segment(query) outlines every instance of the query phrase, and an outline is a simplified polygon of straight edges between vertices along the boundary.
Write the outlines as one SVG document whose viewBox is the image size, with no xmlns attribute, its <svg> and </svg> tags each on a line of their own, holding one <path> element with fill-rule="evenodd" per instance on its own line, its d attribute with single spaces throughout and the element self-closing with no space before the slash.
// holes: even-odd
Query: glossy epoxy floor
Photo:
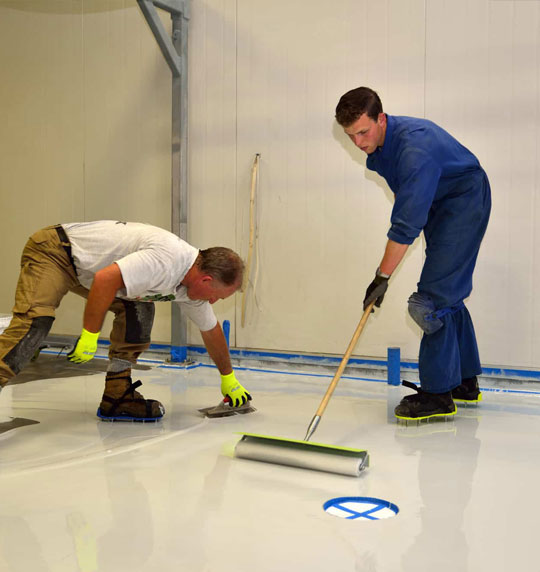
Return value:
<svg viewBox="0 0 540 572">
<path fill-rule="evenodd" d="M 460 409 L 454 421 L 406 426 L 396 424 L 389 412 L 402 393 L 382 382 L 343 378 L 317 430 L 315 441 L 370 450 L 371 465 L 359 479 L 237 459 L 232 456 L 239 431 L 301 439 L 333 375 L 307 375 L 300 371 L 237 370 L 239 378 L 252 392 L 257 413 L 212 420 L 201 418 L 197 409 L 219 403 L 218 374 L 212 367 L 171 368 L 155 362 L 138 372 L 145 396 L 161 399 L 168 415 L 158 424 L 101 423 L 94 415 L 103 388 L 104 360 L 77 367 L 44 355 L 21 375 L 20 382 L 5 388 L 0 396 L 0 571 L 50 572 L 131 571 L 241 572 L 262 571 L 415 571 L 483 571 L 538 570 L 537 517 L 540 507 L 540 397 L 533 387 L 514 386 L 516 393 L 487 389 L 481 407 Z M 396 517 L 378 521 L 345 520 L 323 512 L 325 501 L 342 496 L 371 496 L 397 504 L 400 513 Z"/>
</svg>

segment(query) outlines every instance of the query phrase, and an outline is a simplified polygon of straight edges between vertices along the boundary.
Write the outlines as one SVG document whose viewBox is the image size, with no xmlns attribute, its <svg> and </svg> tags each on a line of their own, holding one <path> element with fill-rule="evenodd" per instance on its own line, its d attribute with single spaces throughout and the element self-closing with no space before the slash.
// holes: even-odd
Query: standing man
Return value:
<svg viewBox="0 0 540 572">
<path fill-rule="evenodd" d="M 252 398 L 235 378 L 225 337 L 210 304 L 233 295 L 242 284 L 244 265 L 239 256 L 229 248 L 215 247 L 200 251 L 166 230 L 145 224 L 109 221 L 64 224 L 45 228 L 33 233 L 22 252 L 21 269 L 11 323 L 0 337 L 0 389 L 28 363 L 51 328 L 56 309 L 69 290 L 86 298 L 82 332 L 67 360 L 80 364 L 92 359 L 97 349 L 97 342 L 106 312 L 110 309 L 115 315 L 110 340 L 109 360 L 103 397 L 97 415 L 105 420 L 158 420 L 165 414 L 161 402 L 145 398 L 135 390 L 141 383 L 131 381 L 131 367 L 149 346 L 154 316 L 154 301 L 176 301 L 200 329 L 205 346 L 221 374 L 221 392 L 232 407 L 241 407 Z"/>
<path fill-rule="evenodd" d="M 366 290 L 364 309 L 374 300 L 377 307 L 381 305 L 392 274 L 403 258 L 409 246 L 423 230 L 426 243 L 426 256 L 417 290 L 408 300 L 409 313 L 424 332 L 420 347 L 419 360 L 420 387 L 404 382 L 409 387 L 416 389 L 417 393 L 405 396 L 395 409 L 395 416 L 401 419 L 419 419 L 450 416 L 456 413 L 455 400 L 478 402 L 481 398 L 476 376 L 482 372 L 473 325 L 463 300 L 471 294 L 473 272 L 482 239 L 487 226 L 491 207 L 490 185 L 487 176 L 474 155 L 443 129 L 428 120 L 384 114 L 380 97 L 371 88 L 362 87 L 351 90 L 342 96 L 336 108 L 336 119 L 355 145 L 367 154 L 367 168 L 384 177 L 395 196 L 387 245 L 374 279 Z"/>
</svg>

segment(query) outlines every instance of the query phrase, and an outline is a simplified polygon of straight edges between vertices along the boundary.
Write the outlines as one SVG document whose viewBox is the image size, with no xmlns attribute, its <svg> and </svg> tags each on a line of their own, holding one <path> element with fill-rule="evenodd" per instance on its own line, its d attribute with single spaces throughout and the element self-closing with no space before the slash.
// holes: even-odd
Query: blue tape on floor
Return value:
<svg viewBox="0 0 540 572">
<path fill-rule="evenodd" d="M 272 352 L 249 350 L 240 350 L 230 349 L 231 357 L 242 359 L 263 359 L 273 358 L 299 365 L 338 365 L 341 361 L 341 357 L 296 354 L 284 352 Z M 391 365 L 393 374 L 392 380 L 395 384 L 395 371 L 406 376 L 407 372 L 418 373 L 418 364 L 414 362 L 396 360 L 394 352 L 392 359 L 392 364 L 384 360 L 356 358 L 351 358 L 348 363 L 352 365 L 362 365 L 386 368 Z M 495 378 L 499 377 L 519 380 L 540 381 L 540 371 L 510 368 L 488 367 L 482 367 L 483 374 Z M 207 355 L 206 349 L 201 346 L 187 346 L 187 348 L 181 348 L 183 355 L 183 350 L 187 350 L 187 359 L 192 355 Z M 149 349 L 150 351 L 171 352 L 171 346 L 164 344 L 152 344 Z M 109 347 L 110 342 L 106 340 L 99 340 L 99 347 Z M 508 390 L 508 392 L 537 394 L 537 392 L 514 390 Z M 44 349 L 41 353 L 52 354 L 58 354 L 58 351 Z M 369 381 L 382 381 L 369 378 L 361 378 L 353 376 L 347 379 L 365 379 Z M 178 367 L 193 369 L 192 365 L 183 365 L 179 362 Z M 159 363 L 161 362 L 148 359 L 146 363 Z M 275 371 L 256 368 L 252 371 Z M 99 359 L 108 359 L 107 356 L 95 356 Z M 313 375 L 302 373 L 295 373 L 299 375 Z M 296 374 L 287 370 L 286 374 Z M 146 361 L 139 358 L 139 362 Z M 180 362 L 186 361 L 183 358 Z M 171 363 L 170 367 L 175 367 Z"/>
</svg>

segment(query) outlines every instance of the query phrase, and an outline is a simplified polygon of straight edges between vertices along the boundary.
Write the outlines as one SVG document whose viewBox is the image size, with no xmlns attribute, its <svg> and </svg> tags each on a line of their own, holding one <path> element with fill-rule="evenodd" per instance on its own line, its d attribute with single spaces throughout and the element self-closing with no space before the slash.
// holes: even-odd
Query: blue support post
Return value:
<svg viewBox="0 0 540 572">
<path fill-rule="evenodd" d="M 186 361 L 187 359 L 187 347 L 185 346 L 171 346 L 171 361 L 174 362 L 178 362 L 182 363 Z"/>
<path fill-rule="evenodd" d="M 230 346 L 230 321 L 228 320 L 224 320 L 223 323 L 223 329 L 228 349 Z"/>
<path fill-rule="evenodd" d="M 387 364 L 388 385 L 399 386 L 401 382 L 400 375 L 400 347 L 389 347 L 387 350 Z"/>
</svg>

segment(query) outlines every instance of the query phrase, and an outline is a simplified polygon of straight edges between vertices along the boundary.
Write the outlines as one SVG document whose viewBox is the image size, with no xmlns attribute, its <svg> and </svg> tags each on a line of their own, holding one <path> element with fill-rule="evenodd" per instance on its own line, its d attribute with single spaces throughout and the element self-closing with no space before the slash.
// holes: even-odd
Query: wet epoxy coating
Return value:
<svg viewBox="0 0 540 572">
<path fill-rule="evenodd" d="M 0 394 L 0 478 L 1 502 L 0 571 L 106 572 L 141 571 L 233 572 L 292 571 L 499 571 L 536 569 L 536 520 L 539 509 L 539 456 L 540 398 L 537 394 L 486 392 L 479 408 L 460 408 L 454 421 L 405 426 L 396 423 L 388 412 L 404 392 L 380 382 L 342 378 L 314 437 L 319 443 L 369 449 L 371 465 L 359 479 L 233 458 L 234 446 L 243 431 L 301 440 L 331 378 L 284 371 L 237 371 L 238 377 L 253 395 L 257 413 L 210 420 L 201 417 L 196 410 L 219 403 L 219 377 L 213 367 L 169 368 L 154 364 L 149 370 L 136 372 L 145 396 L 162 400 L 168 413 L 160 424 L 104 423 L 94 416 L 103 388 L 104 373 L 83 367 L 61 375 L 10 385 Z M 400 508 L 396 517 L 372 522 L 340 519 L 324 512 L 323 503 L 335 497 L 361 497 L 384 499 Z"/>
</svg>

